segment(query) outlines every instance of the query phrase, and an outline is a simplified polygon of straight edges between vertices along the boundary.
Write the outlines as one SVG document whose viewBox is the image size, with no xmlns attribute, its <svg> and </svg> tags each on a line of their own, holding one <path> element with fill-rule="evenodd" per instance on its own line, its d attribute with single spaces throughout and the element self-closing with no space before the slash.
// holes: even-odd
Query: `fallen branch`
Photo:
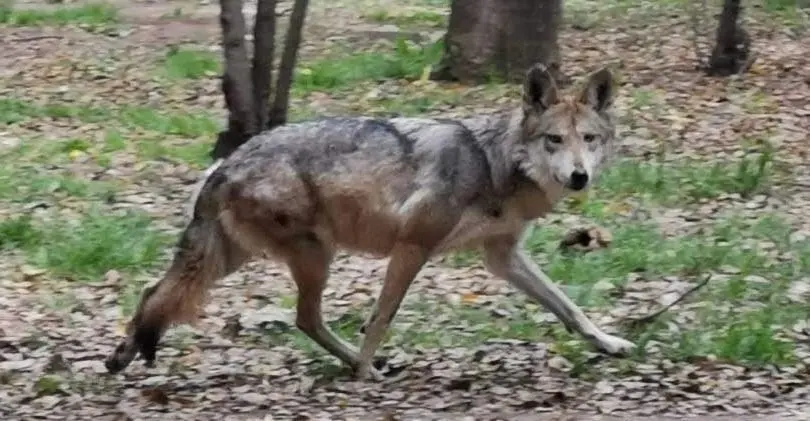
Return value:
<svg viewBox="0 0 810 421">
<path fill-rule="evenodd" d="M 63 39 L 63 36 L 57 35 L 42 35 L 38 36 L 35 36 L 19 38 L 13 39 L 12 42 L 28 42 L 49 39 Z"/>
<path fill-rule="evenodd" d="M 629 319 L 628 321 L 631 327 L 639 327 L 652 322 L 660 316 L 681 302 L 693 293 L 707 285 L 712 275 L 707 275 L 702 281 L 692 287 L 671 303 L 654 312 L 639 318 Z"/>
</svg>

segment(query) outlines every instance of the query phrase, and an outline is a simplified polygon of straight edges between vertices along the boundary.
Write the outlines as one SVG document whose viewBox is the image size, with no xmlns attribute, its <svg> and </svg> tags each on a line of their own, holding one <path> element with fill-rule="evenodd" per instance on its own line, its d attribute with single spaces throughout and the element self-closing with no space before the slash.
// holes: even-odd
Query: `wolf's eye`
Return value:
<svg viewBox="0 0 810 421">
<path fill-rule="evenodd" d="M 550 134 L 546 134 L 545 136 L 548 141 L 549 142 L 553 144 L 561 144 L 563 141 L 562 136 L 558 135 Z"/>
<path fill-rule="evenodd" d="M 596 140 L 596 135 L 590 134 L 585 134 L 584 136 L 584 140 L 586 143 L 590 143 Z"/>
</svg>

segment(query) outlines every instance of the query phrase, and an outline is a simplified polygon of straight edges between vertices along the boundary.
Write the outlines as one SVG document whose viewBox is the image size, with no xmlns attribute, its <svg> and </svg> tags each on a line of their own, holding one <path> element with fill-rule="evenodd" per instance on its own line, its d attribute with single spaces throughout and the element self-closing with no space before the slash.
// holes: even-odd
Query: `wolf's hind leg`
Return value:
<svg viewBox="0 0 810 421">
<path fill-rule="evenodd" d="M 362 344 L 360 365 L 357 369 L 356 378 L 363 379 L 370 377 L 379 382 L 382 378 L 372 365 L 372 361 L 377 350 L 400 306 L 411 284 L 429 257 L 429 250 L 422 246 L 404 243 L 397 245 L 391 254 L 382 289 L 366 324 L 365 329 L 365 337 Z"/>
<path fill-rule="evenodd" d="M 144 290 L 136 311 L 127 326 L 127 336 L 106 360 L 105 365 L 109 372 L 116 373 L 127 367 L 139 352 L 149 366 L 155 361 L 157 345 L 161 337 L 171 325 L 192 322 L 197 318 L 206 300 L 208 292 L 215 282 L 238 269 L 250 255 L 230 239 L 217 220 L 194 219 L 188 226 L 182 235 L 170 267 L 158 283 Z"/>
<path fill-rule="evenodd" d="M 299 240 L 293 247 L 287 250 L 286 262 L 298 289 L 296 325 L 303 332 L 331 354 L 354 369 L 359 365 L 359 354 L 356 348 L 339 338 L 326 324 L 323 319 L 321 307 L 323 290 L 329 276 L 329 267 L 333 257 L 333 252 L 319 239 L 313 237 Z"/>
</svg>

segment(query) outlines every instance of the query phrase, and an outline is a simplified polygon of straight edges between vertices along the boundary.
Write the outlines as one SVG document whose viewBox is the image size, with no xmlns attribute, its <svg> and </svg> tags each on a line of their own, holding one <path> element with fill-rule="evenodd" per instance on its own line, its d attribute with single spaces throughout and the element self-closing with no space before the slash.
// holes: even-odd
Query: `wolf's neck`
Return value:
<svg viewBox="0 0 810 421">
<path fill-rule="evenodd" d="M 521 133 L 522 113 L 520 109 L 509 112 L 505 112 L 494 115 L 478 116 L 462 120 L 463 124 L 471 130 L 481 148 L 485 153 L 490 169 L 490 177 L 494 191 L 501 194 L 506 194 L 515 187 L 514 182 L 518 171 L 514 158 L 514 148 L 518 144 Z"/>
</svg>

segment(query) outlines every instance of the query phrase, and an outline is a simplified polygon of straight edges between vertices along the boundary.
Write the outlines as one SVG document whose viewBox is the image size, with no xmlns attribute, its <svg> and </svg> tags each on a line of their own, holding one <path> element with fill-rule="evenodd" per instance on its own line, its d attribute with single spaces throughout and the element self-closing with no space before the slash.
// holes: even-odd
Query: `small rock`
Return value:
<svg viewBox="0 0 810 421">
<path fill-rule="evenodd" d="M 246 393 L 239 396 L 239 399 L 247 403 L 254 405 L 260 405 L 266 403 L 268 400 L 267 396 L 263 394 L 249 392 L 251 393 Z"/>
<path fill-rule="evenodd" d="M 57 406 L 62 400 L 60 397 L 55 396 L 52 395 L 42 396 L 35 401 L 44 408 L 47 409 L 51 409 Z"/>
<path fill-rule="evenodd" d="M 23 371 L 28 369 L 34 366 L 37 360 L 33 359 L 25 359 L 23 360 L 14 360 L 4 361 L 0 362 L 0 370 L 7 371 Z"/>
<path fill-rule="evenodd" d="M 610 291 L 616 288 L 616 286 L 611 282 L 607 280 L 599 280 L 592 287 L 594 291 L 603 292 Z"/>
<path fill-rule="evenodd" d="M 104 365 L 103 361 L 97 360 L 84 360 L 72 363 L 72 368 L 77 371 L 82 371 L 87 370 L 97 374 L 102 374 L 108 372 Z"/>
<path fill-rule="evenodd" d="M 258 310 L 246 311 L 240 315 L 239 321 L 244 328 L 251 329 L 269 327 L 283 328 L 291 326 L 291 311 L 272 305 L 268 305 Z"/>
<path fill-rule="evenodd" d="M 554 356 L 549 359 L 547 363 L 550 368 L 565 372 L 570 371 L 573 366 L 571 362 L 569 362 L 566 358 L 559 356 Z"/>
<path fill-rule="evenodd" d="M 767 279 L 761 276 L 755 275 L 749 275 L 744 278 L 746 282 L 762 284 L 769 284 L 772 282 Z"/>
<path fill-rule="evenodd" d="M 504 396 L 505 395 L 511 394 L 512 392 L 511 390 L 507 388 L 502 386 L 497 385 L 490 388 L 490 392 L 496 395 Z"/>
</svg>

